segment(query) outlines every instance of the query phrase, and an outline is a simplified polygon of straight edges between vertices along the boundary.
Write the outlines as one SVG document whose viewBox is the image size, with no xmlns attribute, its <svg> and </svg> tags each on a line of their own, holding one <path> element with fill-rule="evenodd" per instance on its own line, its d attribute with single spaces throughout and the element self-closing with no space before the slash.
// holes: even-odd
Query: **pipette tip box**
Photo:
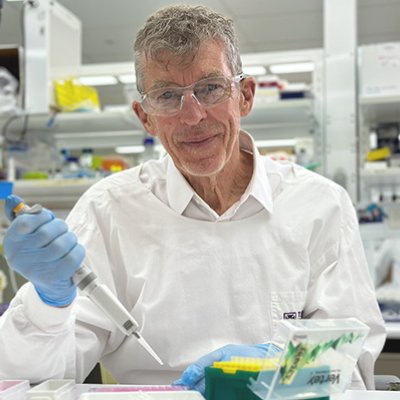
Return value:
<svg viewBox="0 0 400 400">
<path fill-rule="evenodd" d="M 30 389 L 29 380 L 0 380 L 0 400 L 24 400 L 26 392 Z"/>
<path fill-rule="evenodd" d="M 75 388 L 76 386 L 74 380 L 64 379 L 51 379 L 46 381 L 35 386 L 26 392 L 26 399 L 29 400 L 75 400 Z"/>
<path fill-rule="evenodd" d="M 236 370 L 235 372 L 224 372 L 221 368 L 207 367 L 205 370 L 206 394 L 206 399 L 209 400 L 260 400 L 260 397 L 255 394 L 249 387 L 250 382 L 250 378 L 256 380 L 258 376 L 259 372 L 255 371 Z M 313 400 L 329 400 L 329 397 L 323 397 L 313 398 Z M 275 371 L 269 371 L 272 377 L 275 373 Z"/>
</svg>

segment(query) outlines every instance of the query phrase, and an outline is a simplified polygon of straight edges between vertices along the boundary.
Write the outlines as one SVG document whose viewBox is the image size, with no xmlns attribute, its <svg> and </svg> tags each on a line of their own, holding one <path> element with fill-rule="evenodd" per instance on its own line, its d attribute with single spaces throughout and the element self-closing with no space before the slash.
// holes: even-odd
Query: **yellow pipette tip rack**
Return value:
<svg viewBox="0 0 400 400">
<path fill-rule="evenodd" d="M 243 371 L 258 372 L 262 370 L 275 370 L 279 362 L 279 358 L 273 359 L 254 358 L 244 357 L 234 357 L 228 361 L 222 361 L 214 362 L 212 367 L 221 369 L 225 373 L 229 373 L 234 374 L 238 371 Z"/>
</svg>

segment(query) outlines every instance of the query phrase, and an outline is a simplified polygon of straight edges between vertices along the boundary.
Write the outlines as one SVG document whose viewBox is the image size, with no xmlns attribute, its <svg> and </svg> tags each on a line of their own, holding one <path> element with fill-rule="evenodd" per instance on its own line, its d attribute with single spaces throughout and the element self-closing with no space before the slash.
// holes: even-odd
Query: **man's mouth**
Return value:
<svg viewBox="0 0 400 400">
<path fill-rule="evenodd" d="M 185 144 L 183 145 L 194 146 L 199 146 L 211 143 L 212 142 L 216 139 L 217 135 L 210 135 L 212 136 L 202 137 L 194 137 L 189 139 L 185 139 L 183 143 Z"/>
</svg>

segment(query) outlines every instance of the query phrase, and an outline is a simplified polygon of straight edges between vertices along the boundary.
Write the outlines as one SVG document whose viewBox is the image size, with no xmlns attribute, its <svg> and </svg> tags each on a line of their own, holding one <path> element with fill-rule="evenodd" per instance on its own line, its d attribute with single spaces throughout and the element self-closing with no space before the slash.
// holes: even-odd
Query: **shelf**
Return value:
<svg viewBox="0 0 400 400">
<path fill-rule="evenodd" d="M 52 180 L 20 180 L 14 182 L 13 193 L 24 199 L 27 203 L 32 204 L 38 203 L 50 209 L 70 209 L 84 192 L 93 184 L 99 180 L 95 179 L 56 179 Z"/>
<path fill-rule="evenodd" d="M 28 121 L 29 132 L 36 133 L 53 133 L 57 148 L 81 149 L 86 147 L 97 148 L 113 148 L 117 146 L 132 145 L 141 145 L 144 133 L 142 126 L 132 110 L 127 107 L 120 111 L 113 111 L 78 113 L 60 113 L 55 115 L 54 120 L 48 114 L 38 114 L 30 115 Z M 258 98 L 249 116 L 242 119 L 242 128 L 249 131 L 256 140 L 291 138 L 308 136 L 312 133 L 314 121 L 313 116 L 313 99 L 299 99 L 263 102 Z M 10 132 L 20 132 L 23 128 L 25 118 L 21 117 L 13 121 L 7 128 Z M 8 119 L 0 118 L 0 129 Z"/>
<path fill-rule="evenodd" d="M 385 322 L 386 329 L 387 333 L 387 338 L 390 339 L 400 339 L 400 322 Z"/>
<path fill-rule="evenodd" d="M 381 240 L 387 238 L 398 238 L 400 234 L 400 229 L 394 229 L 389 226 L 387 222 L 376 222 L 372 223 L 364 223 L 360 224 L 360 230 L 361 236 L 363 240 Z"/>
<path fill-rule="evenodd" d="M 53 133 L 80 132 L 124 131 L 129 130 L 142 130 L 140 123 L 132 110 L 127 109 L 120 111 L 94 112 L 57 113 L 53 117 L 49 114 L 30 114 L 28 120 L 28 127 L 29 131 L 40 131 L 47 130 Z M 22 116 L 9 125 L 8 129 L 20 129 L 23 125 L 24 121 L 24 117 Z M 7 118 L 3 117 L 0 120 L 0 125 L 3 125 Z"/>
<path fill-rule="evenodd" d="M 242 128 L 252 134 L 256 140 L 267 139 L 282 139 L 283 136 L 286 139 L 305 136 L 309 136 L 314 128 L 315 120 L 313 117 L 313 100 L 308 98 L 306 99 L 298 99 L 274 101 L 265 101 L 264 103 L 259 99 L 255 101 L 253 108 L 249 115 L 243 118 L 241 122 Z"/>
<path fill-rule="evenodd" d="M 363 169 L 360 170 L 360 177 L 367 182 L 372 185 L 400 184 L 400 167 L 389 167 L 391 168 L 371 170 Z"/>
<path fill-rule="evenodd" d="M 127 106 L 126 110 L 119 111 L 70 113 L 60 113 L 55 115 L 53 120 L 51 115 L 47 114 L 37 114 L 29 115 L 28 120 L 28 130 L 32 133 L 48 133 L 54 135 L 56 146 L 60 149 L 64 148 L 75 149 L 81 149 L 86 147 L 99 148 L 114 148 L 115 146 L 136 145 L 142 144 L 144 131 L 135 114 Z M 7 130 L 11 132 L 15 131 L 19 132 L 23 129 L 24 123 L 24 117 L 20 117 L 9 124 Z M 0 128 L 2 128 L 7 119 L 2 117 L 0 120 Z"/>
<path fill-rule="evenodd" d="M 400 119 L 400 95 L 389 95 L 385 96 L 364 96 L 360 98 L 360 104 L 362 108 L 363 116 L 365 123 L 369 124 L 379 122 L 398 122 Z"/>
</svg>

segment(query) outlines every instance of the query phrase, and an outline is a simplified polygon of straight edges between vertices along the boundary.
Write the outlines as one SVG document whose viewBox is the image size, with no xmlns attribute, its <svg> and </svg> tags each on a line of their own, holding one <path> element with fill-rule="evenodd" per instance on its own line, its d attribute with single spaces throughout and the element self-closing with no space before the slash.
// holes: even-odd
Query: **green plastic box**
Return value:
<svg viewBox="0 0 400 400">
<path fill-rule="evenodd" d="M 221 368 L 207 367 L 205 370 L 205 377 L 206 389 L 205 396 L 207 400 L 261 400 L 248 386 L 250 377 L 256 380 L 259 373 L 257 372 L 243 371 L 239 370 L 234 373 L 224 373 Z M 329 397 L 320 397 L 318 398 L 314 398 L 311 400 L 329 400 Z M 271 371 L 271 377 L 275 372 L 276 371 Z"/>
</svg>

